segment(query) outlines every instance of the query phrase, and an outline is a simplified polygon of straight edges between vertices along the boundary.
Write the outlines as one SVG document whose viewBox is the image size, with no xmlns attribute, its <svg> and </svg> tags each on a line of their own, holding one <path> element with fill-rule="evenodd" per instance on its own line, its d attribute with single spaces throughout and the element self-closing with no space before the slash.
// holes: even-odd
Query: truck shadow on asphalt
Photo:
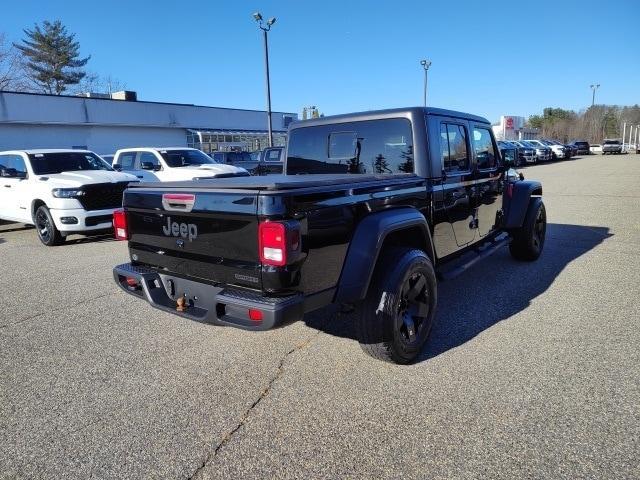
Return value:
<svg viewBox="0 0 640 480">
<path fill-rule="evenodd" d="M 464 344 L 494 325 L 526 309 L 534 299 L 545 292 L 568 264 L 594 248 L 612 236 L 608 227 L 592 227 L 563 224 L 548 224 L 544 252 L 537 262 L 520 262 L 512 259 L 507 248 L 501 249 L 493 255 L 481 261 L 464 273 L 451 280 L 438 282 L 438 302 L 436 320 L 429 340 L 418 358 L 417 362 L 430 359 Z M 340 314 L 337 321 L 322 322 L 319 318 L 325 314 L 309 315 L 308 325 L 330 334 L 357 340 L 354 327 L 353 314 Z"/>
</svg>

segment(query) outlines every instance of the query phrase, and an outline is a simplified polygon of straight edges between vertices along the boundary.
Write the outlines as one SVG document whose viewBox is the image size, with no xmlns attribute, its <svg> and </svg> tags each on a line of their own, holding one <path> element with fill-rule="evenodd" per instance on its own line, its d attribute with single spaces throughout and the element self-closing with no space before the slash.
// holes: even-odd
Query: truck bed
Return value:
<svg viewBox="0 0 640 480">
<path fill-rule="evenodd" d="M 297 189 L 318 186 L 328 186 L 383 181 L 387 182 L 399 179 L 419 178 L 415 174 L 409 173 L 408 174 L 386 175 L 332 174 L 297 175 L 244 176 L 240 177 L 203 179 L 195 181 L 163 182 L 160 186 L 157 182 L 133 184 L 129 188 L 149 188 L 165 190 L 178 189 L 214 189 L 265 190 L 272 191 Z"/>
</svg>

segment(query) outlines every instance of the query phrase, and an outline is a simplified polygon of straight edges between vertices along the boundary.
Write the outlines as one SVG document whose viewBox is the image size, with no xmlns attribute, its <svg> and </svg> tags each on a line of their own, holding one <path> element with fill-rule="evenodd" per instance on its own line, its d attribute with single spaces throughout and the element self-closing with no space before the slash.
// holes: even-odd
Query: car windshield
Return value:
<svg viewBox="0 0 640 480">
<path fill-rule="evenodd" d="M 171 168 L 176 168 L 207 164 L 216 164 L 216 162 L 209 156 L 199 150 L 190 150 L 187 149 L 183 150 L 162 150 L 159 152 L 167 164 Z"/>
<path fill-rule="evenodd" d="M 64 172 L 92 170 L 102 170 L 113 171 L 110 165 L 99 157 L 91 152 L 72 152 L 57 152 L 30 154 L 29 157 L 34 174 L 41 175 L 55 174 Z"/>
</svg>

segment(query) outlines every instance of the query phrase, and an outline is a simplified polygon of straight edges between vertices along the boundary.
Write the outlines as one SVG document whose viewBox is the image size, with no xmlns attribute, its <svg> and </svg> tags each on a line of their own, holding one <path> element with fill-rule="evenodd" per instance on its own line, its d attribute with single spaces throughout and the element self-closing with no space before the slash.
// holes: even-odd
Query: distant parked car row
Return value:
<svg viewBox="0 0 640 480">
<path fill-rule="evenodd" d="M 515 150 L 515 166 L 521 166 L 530 163 L 544 162 L 545 161 L 571 158 L 577 155 L 583 155 L 597 152 L 585 141 L 577 140 L 567 144 L 551 139 L 530 139 L 523 140 L 498 141 L 500 149 L 505 151 L 510 150 Z"/>
</svg>

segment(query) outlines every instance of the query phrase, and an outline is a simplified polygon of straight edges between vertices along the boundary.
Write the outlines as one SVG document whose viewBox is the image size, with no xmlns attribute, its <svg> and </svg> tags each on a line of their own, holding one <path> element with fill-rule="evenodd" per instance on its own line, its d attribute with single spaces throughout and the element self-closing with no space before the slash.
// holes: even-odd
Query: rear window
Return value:
<svg viewBox="0 0 640 480">
<path fill-rule="evenodd" d="M 618 145 L 622 143 L 618 140 L 605 140 L 604 145 Z"/>
<path fill-rule="evenodd" d="M 291 130 L 288 145 L 287 174 L 325 174 L 329 173 L 344 174 L 348 173 L 359 174 L 393 174 L 410 173 L 414 171 L 413 150 L 411 125 L 408 119 L 385 119 L 305 127 Z"/>
</svg>

